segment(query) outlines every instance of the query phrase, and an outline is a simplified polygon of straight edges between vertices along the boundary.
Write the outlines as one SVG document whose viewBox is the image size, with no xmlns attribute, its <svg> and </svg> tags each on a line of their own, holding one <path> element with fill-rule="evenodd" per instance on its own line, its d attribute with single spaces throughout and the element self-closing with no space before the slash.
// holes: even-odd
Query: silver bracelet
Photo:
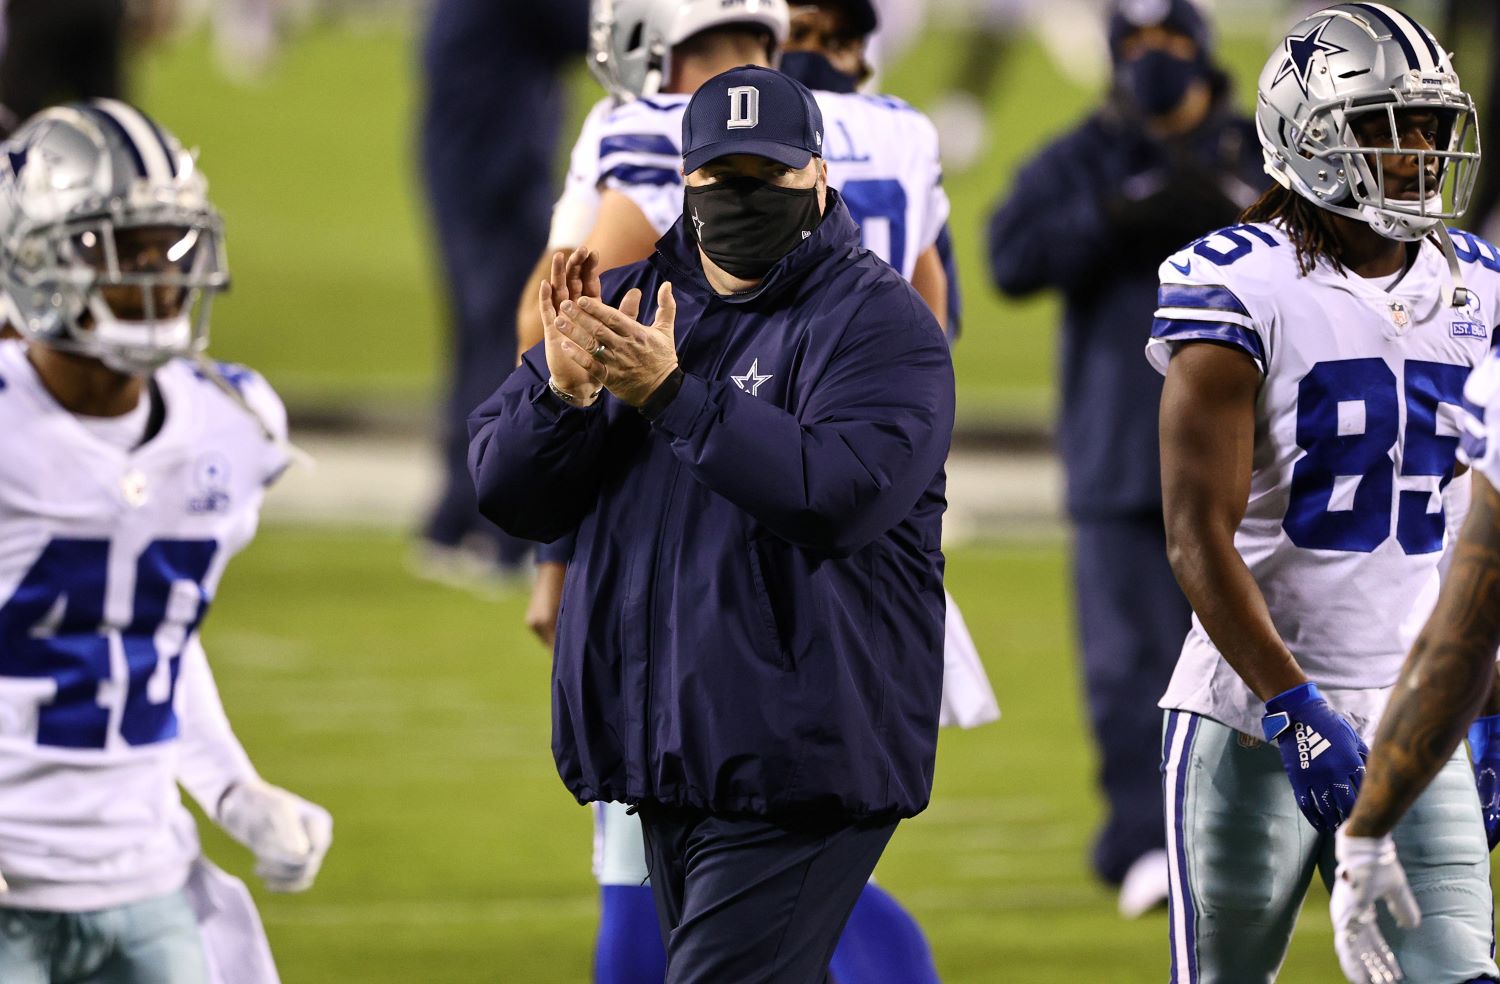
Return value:
<svg viewBox="0 0 1500 984">
<path fill-rule="evenodd" d="M 548 387 L 552 394 L 560 400 L 571 406 L 582 406 L 584 401 L 570 393 L 558 387 L 554 379 L 549 376 L 548 383 Z M 587 398 L 587 403 L 592 403 L 598 392 L 597 390 Z"/>
</svg>

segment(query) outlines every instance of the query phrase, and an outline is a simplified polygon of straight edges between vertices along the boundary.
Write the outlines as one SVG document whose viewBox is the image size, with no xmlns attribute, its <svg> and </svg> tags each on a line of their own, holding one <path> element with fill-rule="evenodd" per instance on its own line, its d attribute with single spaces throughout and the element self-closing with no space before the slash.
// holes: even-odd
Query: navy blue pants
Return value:
<svg viewBox="0 0 1500 984">
<path fill-rule="evenodd" d="M 1160 769 L 1161 712 L 1156 705 L 1166 688 L 1191 622 L 1191 608 L 1178 586 L 1167 560 L 1163 522 L 1159 512 L 1119 518 L 1075 520 L 1074 544 L 1075 603 L 1087 704 L 1098 753 L 1100 786 L 1107 801 L 1107 818 L 1095 841 L 1092 860 L 1096 874 L 1109 883 L 1118 884 L 1132 863 L 1145 853 L 1166 847 Z"/>
<path fill-rule="evenodd" d="M 441 16 L 452 4 L 439 4 L 429 45 L 426 98 L 421 133 L 423 174 L 440 249 L 451 322 L 447 384 L 442 423 L 443 490 L 425 525 L 424 536 L 437 544 L 452 545 L 477 535 L 493 543 L 500 563 L 516 563 L 529 545 L 506 535 L 479 513 L 467 464 L 467 415 L 497 389 L 516 365 L 516 312 L 524 286 L 546 243 L 553 192 L 552 173 L 565 97 L 558 70 L 533 66 L 529 73 L 508 72 L 488 64 L 513 60 L 497 38 L 490 48 L 445 37 L 465 27 L 448 24 Z"/>
<path fill-rule="evenodd" d="M 853 825 L 840 821 L 782 826 L 763 819 L 718 817 L 698 810 L 669 808 L 647 803 L 640 810 L 651 883 L 668 958 L 666 984 L 823 984 L 830 980 L 828 967 L 843 928 L 896 826 L 896 821 Z"/>
</svg>

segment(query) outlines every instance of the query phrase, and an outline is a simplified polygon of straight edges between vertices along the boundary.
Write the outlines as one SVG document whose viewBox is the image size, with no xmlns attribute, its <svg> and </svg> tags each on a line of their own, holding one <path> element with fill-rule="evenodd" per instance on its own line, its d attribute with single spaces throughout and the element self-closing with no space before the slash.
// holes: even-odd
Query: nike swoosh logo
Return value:
<svg viewBox="0 0 1500 984">
<path fill-rule="evenodd" d="M 1189 273 L 1191 268 L 1191 262 L 1180 264 L 1174 261 L 1169 261 L 1169 265 L 1171 266 L 1179 272 L 1185 275 Z"/>
</svg>

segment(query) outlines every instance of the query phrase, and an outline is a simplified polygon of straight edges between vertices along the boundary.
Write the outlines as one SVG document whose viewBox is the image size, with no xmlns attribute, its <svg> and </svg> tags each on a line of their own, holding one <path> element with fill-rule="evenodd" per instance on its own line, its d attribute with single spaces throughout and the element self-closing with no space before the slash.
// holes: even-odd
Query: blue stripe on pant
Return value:
<svg viewBox="0 0 1500 984">
<path fill-rule="evenodd" d="M 1198 980 L 1195 932 L 1195 910 L 1187 872 L 1183 819 L 1188 770 L 1180 766 L 1190 754 L 1198 723 L 1196 716 L 1172 711 L 1167 713 L 1162 755 L 1163 786 L 1167 799 L 1166 813 L 1171 826 L 1167 834 L 1170 884 L 1169 899 L 1169 928 L 1171 942 L 1171 982 L 1187 984 Z"/>
</svg>

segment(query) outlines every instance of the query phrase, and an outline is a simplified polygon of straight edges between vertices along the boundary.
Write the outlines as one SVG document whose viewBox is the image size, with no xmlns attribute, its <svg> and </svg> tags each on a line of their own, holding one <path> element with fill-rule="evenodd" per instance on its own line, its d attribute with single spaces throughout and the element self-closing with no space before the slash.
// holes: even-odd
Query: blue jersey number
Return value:
<svg viewBox="0 0 1500 984">
<path fill-rule="evenodd" d="M 54 747 L 105 748 L 113 706 L 121 706 L 118 731 L 129 744 L 142 745 L 169 739 L 178 734 L 173 699 L 183 649 L 206 613 L 208 598 L 203 583 L 218 547 L 214 540 L 162 540 L 151 543 L 137 559 L 133 620 L 123 632 L 103 627 L 109 541 L 61 538 L 50 541 L 0 611 L 0 676 L 53 679 L 57 687 L 53 700 L 39 709 L 38 743 Z M 111 642 L 118 637 L 128 678 L 117 679 L 111 669 Z"/>
<path fill-rule="evenodd" d="M 1257 226 L 1242 224 L 1221 229 L 1194 242 L 1191 247 L 1195 253 L 1217 266 L 1228 266 L 1250 253 L 1254 246 L 1250 236 L 1272 247 L 1280 246 L 1275 238 Z"/>
<path fill-rule="evenodd" d="M 1293 543 L 1302 548 L 1365 552 L 1373 551 L 1391 536 L 1395 466 L 1390 453 L 1398 441 L 1400 390 L 1396 377 L 1382 358 L 1367 358 L 1316 363 L 1299 387 L 1296 440 L 1306 454 L 1295 466 L 1283 528 Z M 1453 478 L 1457 437 L 1438 434 L 1437 417 L 1439 403 L 1459 405 L 1468 367 L 1412 360 L 1405 364 L 1404 383 L 1407 417 L 1401 472 L 1402 476 L 1437 476 L 1439 491 Z M 1444 525 L 1443 511 L 1428 513 L 1429 491 L 1403 490 L 1397 508 L 1396 537 L 1407 554 L 1432 553 L 1442 548 Z M 1358 481 L 1347 508 L 1330 509 L 1337 477 Z"/>
<path fill-rule="evenodd" d="M 864 245 L 880 255 L 878 239 L 871 239 L 876 223 L 886 224 L 889 240 L 887 262 L 898 271 L 904 272 L 905 266 L 907 195 L 900 182 L 893 179 L 862 179 L 848 182 L 839 191 L 854 221 L 860 226 Z"/>
<path fill-rule="evenodd" d="M 1492 271 L 1500 271 L 1500 253 L 1494 245 L 1470 233 L 1455 229 L 1450 231 L 1456 254 L 1460 260 L 1478 263 Z"/>
</svg>

